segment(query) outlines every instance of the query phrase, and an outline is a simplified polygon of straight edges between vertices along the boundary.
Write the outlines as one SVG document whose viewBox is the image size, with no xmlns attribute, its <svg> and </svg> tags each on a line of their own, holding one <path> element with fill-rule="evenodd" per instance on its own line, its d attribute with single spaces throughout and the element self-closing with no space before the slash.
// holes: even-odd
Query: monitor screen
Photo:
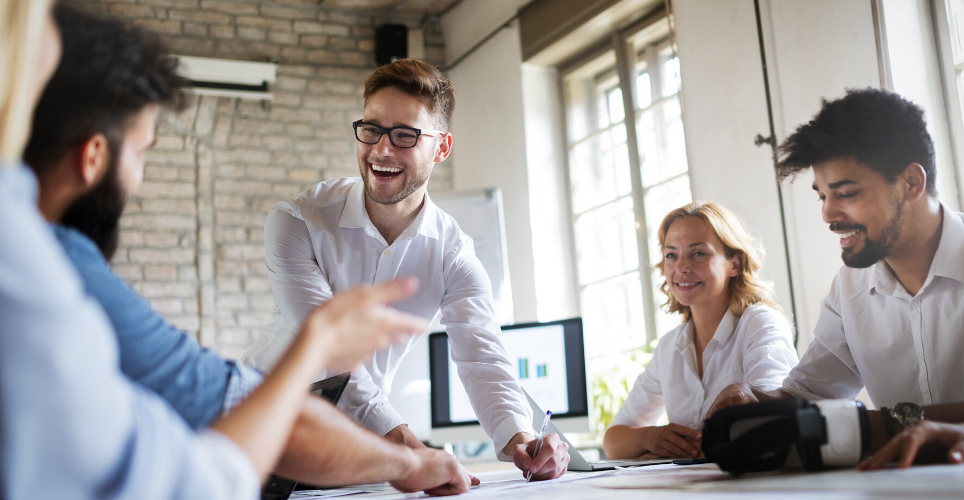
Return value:
<svg viewBox="0 0 964 500">
<path fill-rule="evenodd" d="M 584 350 L 581 318 L 560 321 L 504 326 L 500 337 L 515 375 L 521 385 L 541 407 L 553 412 L 554 418 L 583 417 L 588 415 Z M 450 353 L 447 334 L 442 332 L 431 334 L 429 339 L 432 428 L 479 424 Z"/>
</svg>

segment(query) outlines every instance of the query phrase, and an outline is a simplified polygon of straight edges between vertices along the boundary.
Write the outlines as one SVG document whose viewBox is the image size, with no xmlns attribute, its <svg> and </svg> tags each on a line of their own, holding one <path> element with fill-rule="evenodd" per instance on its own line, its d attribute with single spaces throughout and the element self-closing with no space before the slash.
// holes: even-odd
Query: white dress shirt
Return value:
<svg viewBox="0 0 964 500">
<path fill-rule="evenodd" d="M 892 406 L 900 402 L 912 402 L 922 406 L 949 403 L 964 402 L 964 227 L 963 214 L 952 212 L 942 205 L 943 220 L 940 241 L 924 284 L 914 297 L 906 291 L 883 260 L 865 269 L 841 267 L 821 305 L 821 311 L 814 331 L 815 339 L 785 382 L 784 389 L 801 397 L 812 399 L 839 398 L 854 399 L 865 385 L 875 407 Z"/>
<path fill-rule="evenodd" d="M 792 341 L 792 328 L 782 313 L 763 305 L 753 305 L 738 318 L 728 309 L 703 353 L 703 378 L 698 376 L 693 323 L 691 319 L 665 335 L 659 342 L 649 363 L 637 379 L 626 401 L 610 424 L 639 427 L 655 425 L 665 409 L 669 422 L 699 430 L 708 411 L 723 388 L 732 383 L 746 382 L 771 389 L 777 389 L 798 360 Z"/>
<path fill-rule="evenodd" d="M 460 230 L 456 222 L 425 196 L 424 205 L 414 222 L 390 246 L 370 221 L 364 205 L 364 186 L 360 178 L 344 178 L 322 182 L 295 198 L 275 205 L 265 223 L 266 264 L 277 308 L 273 332 L 266 332 L 244 357 L 250 365 L 264 367 L 272 365 L 289 345 L 308 312 L 342 289 L 386 282 L 397 277 L 415 276 L 420 284 L 416 295 L 394 305 L 397 309 L 431 320 L 441 311 L 441 322 L 450 337 L 451 354 L 481 425 L 494 442 L 496 450 L 501 450 L 517 432 L 531 432 L 532 415 L 499 338 L 501 331 L 495 318 L 490 280 L 474 252 L 471 239 Z M 405 422 L 386 400 L 397 367 L 417 339 L 415 335 L 406 342 L 378 351 L 364 363 L 365 370 L 355 370 L 338 405 L 368 428 L 382 435 Z"/>
</svg>

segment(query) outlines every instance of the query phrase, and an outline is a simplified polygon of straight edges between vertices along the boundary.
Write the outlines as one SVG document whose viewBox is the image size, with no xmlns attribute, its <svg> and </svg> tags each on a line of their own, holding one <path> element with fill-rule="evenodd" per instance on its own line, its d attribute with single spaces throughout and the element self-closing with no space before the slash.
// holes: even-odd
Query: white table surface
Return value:
<svg viewBox="0 0 964 500">
<path fill-rule="evenodd" d="M 714 465 L 682 466 L 663 465 L 596 473 L 568 473 L 558 480 L 525 483 L 518 470 L 477 473 L 483 484 L 458 498 L 539 499 L 613 499 L 634 498 L 731 499 L 748 500 L 777 498 L 783 500 L 818 498 L 823 500 L 883 498 L 964 499 L 964 465 L 939 465 L 866 472 L 848 469 L 817 473 L 791 472 L 756 474 L 735 478 L 723 473 Z M 329 495 L 338 492 L 351 495 L 343 498 L 388 499 L 423 498 L 425 494 L 403 494 L 385 484 L 335 490 L 328 490 Z M 292 500 L 312 498 L 305 496 L 292 496 Z"/>
</svg>

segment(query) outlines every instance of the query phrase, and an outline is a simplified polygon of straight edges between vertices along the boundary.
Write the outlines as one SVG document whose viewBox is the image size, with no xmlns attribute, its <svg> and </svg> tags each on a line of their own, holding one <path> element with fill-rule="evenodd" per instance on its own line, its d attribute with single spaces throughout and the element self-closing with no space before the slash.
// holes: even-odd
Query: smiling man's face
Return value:
<svg viewBox="0 0 964 500">
<path fill-rule="evenodd" d="M 813 165 L 814 179 L 813 187 L 822 202 L 822 219 L 830 225 L 829 229 L 840 237 L 843 261 L 848 267 L 866 268 L 888 256 L 900 238 L 903 221 L 903 204 L 896 183 L 890 183 L 879 173 L 869 168 L 852 158 L 838 158 Z"/>
<path fill-rule="evenodd" d="M 357 142 L 357 155 L 360 173 L 365 185 L 367 197 L 373 202 L 385 205 L 394 205 L 416 193 L 423 193 L 435 163 L 443 160 L 447 155 L 442 149 L 438 136 L 424 135 L 419 137 L 416 146 L 409 148 L 401 148 L 394 146 L 385 133 L 376 145 Z M 370 97 L 365 107 L 362 121 L 386 128 L 404 126 L 429 131 L 437 129 L 435 118 L 422 100 L 394 88 L 389 87 L 379 90 Z"/>
</svg>

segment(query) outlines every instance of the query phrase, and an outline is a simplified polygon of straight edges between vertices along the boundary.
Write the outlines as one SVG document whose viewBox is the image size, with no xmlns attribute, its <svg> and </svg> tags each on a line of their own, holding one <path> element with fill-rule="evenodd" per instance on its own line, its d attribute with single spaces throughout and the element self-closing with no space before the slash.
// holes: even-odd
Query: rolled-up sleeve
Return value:
<svg viewBox="0 0 964 500">
<path fill-rule="evenodd" d="M 501 460 L 512 459 L 502 454 L 502 450 L 516 433 L 523 432 L 533 434 L 531 409 L 514 374 L 503 345 L 499 339 L 500 329 L 496 321 L 489 279 L 475 254 L 470 240 L 463 239 L 462 244 L 452 249 L 445 272 L 445 294 L 441 306 L 441 321 L 450 339 L 451 355 L 481 426 L 492 439 Z"/>
<path fill-rule="evenodd" d="M 245 365 L 239 363 L 229 362 L 231 369 L 222 408 L 222 414 L 226 414 L 232 409 L 239 404 L 253 391 L 263 382 L 264 375 L 260 371 Z"/>
</svg>

